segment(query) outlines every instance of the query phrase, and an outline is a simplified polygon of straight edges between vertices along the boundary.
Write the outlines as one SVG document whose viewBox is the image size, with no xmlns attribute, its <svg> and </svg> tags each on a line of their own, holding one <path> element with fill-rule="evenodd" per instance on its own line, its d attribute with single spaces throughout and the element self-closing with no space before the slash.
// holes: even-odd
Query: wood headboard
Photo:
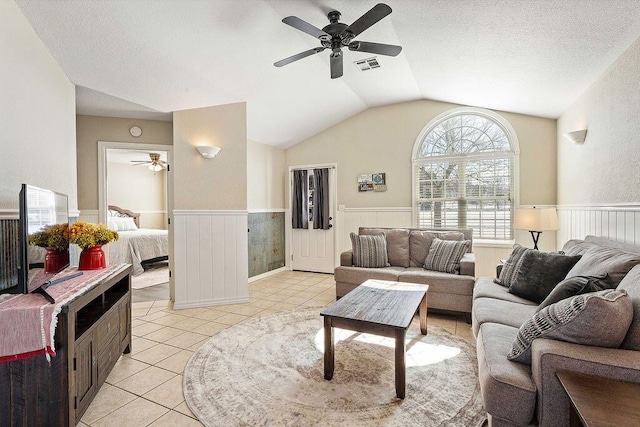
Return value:
<svg viewBox="0 0 640 427">
<path fill-rule="evenodd" d="M 108 209 L 109 209 L 133 218 L 135 223 L 138 228 L 140 228 L 139 220 L 140 214 L 141 213 L 135 213 L 129 210 L 113 205 L 108 205 Z"/>
</svg>

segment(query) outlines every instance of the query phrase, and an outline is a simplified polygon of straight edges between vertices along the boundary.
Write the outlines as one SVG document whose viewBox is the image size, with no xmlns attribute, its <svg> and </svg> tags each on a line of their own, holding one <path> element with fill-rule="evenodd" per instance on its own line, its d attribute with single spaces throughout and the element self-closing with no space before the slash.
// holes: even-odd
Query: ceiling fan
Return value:
<svg viewBox="0 0 640 427">
<path fill-rule="evenodd" d="M 149 161 L 132 160 L 131 162 L 135 164 L 131 166 L 148 165 L 148 169 L 154 172 L 162 171 L 161 170 L 166 168 L 166 162 L 160 159 L 160 154 L 156 153 L 149 153 L 150 159 Z"/>
<path fill-rule="evenodd" d="M 387 4 L 379 3 L 350 25 L 338 22 L 342 13 L 335 10 L 328 13 L 329 24 L 321 30 L 314 26 L 295 16 L 289 16 L 283 19 L 282 22 L 319 39 L 321 46 L 300 53 L 274 63 L 277 68 L 328 49 L 332 50 L 330 57 L 331 79 L 340 78 L 343 74 L 343 59 L 342 48 L 347 47 L 352 51 L 357 51 L 392 56 L 397 56 L 402 50 L 401 46 L 361 41 L 352 41 L 358 35 L 391 13 L 392 9 Z"/>
</svg>

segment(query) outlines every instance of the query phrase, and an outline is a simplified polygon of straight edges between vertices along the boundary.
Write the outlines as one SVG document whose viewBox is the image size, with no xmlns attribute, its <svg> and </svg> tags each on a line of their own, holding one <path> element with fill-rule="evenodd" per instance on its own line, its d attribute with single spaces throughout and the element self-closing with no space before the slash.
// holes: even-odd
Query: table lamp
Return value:
<svg viewBox="0 0 640 427">
<path fill-rule="evenodd" d="M 534 249 L 538 250 L 538 241 L 542 231 L 559 230 L 556 208 L 536 208 L 535 206 L 531 208 L 516 208 L 514 218 L 514 228 L 517 229 L 528 230 L 531 234 L 534 244 Z"/>
</svg>

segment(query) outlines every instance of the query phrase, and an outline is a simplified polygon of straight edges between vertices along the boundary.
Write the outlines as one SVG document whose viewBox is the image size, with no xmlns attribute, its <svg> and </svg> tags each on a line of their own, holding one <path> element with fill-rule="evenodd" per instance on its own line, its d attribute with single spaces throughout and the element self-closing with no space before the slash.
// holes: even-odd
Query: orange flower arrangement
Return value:
<svg viewBox="0 0 640 427">
<path fill-rule="evenodd" d="M 69 241 L 79 246 L 83 249 L 91 246 L 107 244 L 114 240 L 118 240 L 119 236 L 117 232 L 111 230 L 103 224 L 87 223 L 79 221 L 69 226 Z"/>
<path fill-rule="evenodd" d="M 45 248 L 52 248 L 59 251 L 68 249 L 70 235 L 68 222 L 63 224 L 57 224 L 45 226 L 39 231 L 29 235 L 29 244 Z"/>
</svg>

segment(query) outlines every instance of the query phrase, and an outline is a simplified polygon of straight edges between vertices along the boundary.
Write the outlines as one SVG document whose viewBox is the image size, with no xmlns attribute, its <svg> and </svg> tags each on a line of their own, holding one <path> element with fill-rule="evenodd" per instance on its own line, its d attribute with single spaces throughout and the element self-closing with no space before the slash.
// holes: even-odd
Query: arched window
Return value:
<svg viewBox="0 0 640 427">
<path fill-rule="evenodd" d="M 459 108 L 448 112 L 434 119 L 423 129 L 415 143 L 413 153 L 413 209 L 415 225 L 420 228 L 442 227 L 447 228 L 473 228 L 475 239 L 509 240 L 513 238 L 512 224 L 515 194 L 514 180 L 518 146 L 513 128 L 500 116 L 488 110 L 472 108 Z"/>
</svg>

